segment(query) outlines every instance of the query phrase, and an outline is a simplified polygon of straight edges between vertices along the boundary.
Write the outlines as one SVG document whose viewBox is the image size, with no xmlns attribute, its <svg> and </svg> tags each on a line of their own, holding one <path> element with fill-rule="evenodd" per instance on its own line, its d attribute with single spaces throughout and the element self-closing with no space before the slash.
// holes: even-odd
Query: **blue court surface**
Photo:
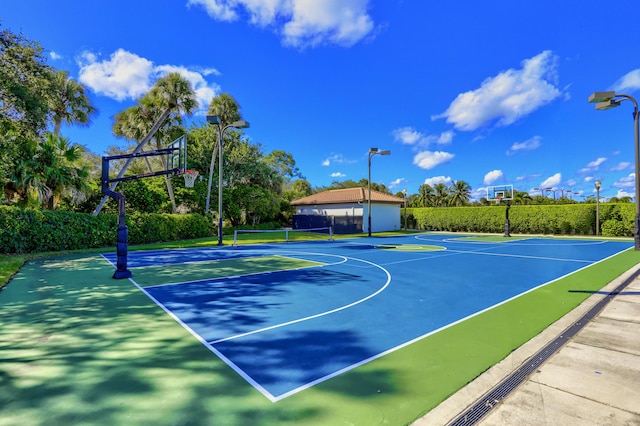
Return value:
<svg viewBox="0 0 640 426">
<path fill-rule="evenodd" d="M 507 239 L 503 242 L 478 241 L 456 235 L 428 233 L 395 237 L 378 237 L 319 242 L 253 245 L 249 246 L 129 252 L 129 265 L 136 285 L 258 390 L 274 402 L 361 365 L 525 293 L 633 247 L 633 242 L 539 238 Z M 247 271 L 228 277 L 182 282 L 179 275 L 153 285 L 136 283 L 136 271 L 180 265 L 190 271 L 209 262 L 275 256 L 314 262 L 302 268 L 254 273 Z M 115 265 L 115 253 L 104 257 Z"/>
</svg>

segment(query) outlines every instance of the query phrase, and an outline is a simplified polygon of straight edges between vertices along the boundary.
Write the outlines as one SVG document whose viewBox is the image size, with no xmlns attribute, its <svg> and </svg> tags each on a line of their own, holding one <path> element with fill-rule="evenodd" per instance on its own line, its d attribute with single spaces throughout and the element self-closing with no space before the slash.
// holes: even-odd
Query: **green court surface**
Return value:
<svg viewBox="0 0 640 426">
<path fill-rule="evenodd" d="M 255 274 L 275 271 L 296 269 L 320 265 L 320 263 L 280 256 L 262 256 L 233 259 L 229 259 L 172 265 L 149 266 L 135 270 L 135 280 L 139 285 L 143 286 L 181 282 L 188 282 L 250 274 Z"/>
<path fill-rule="evenodd" d="M 161 309 L 128 280 L 112 280 L 113 267 L 98 255 L 74 255 L 29 261 L 0 294 L 0 425 L 102 424 L 205 425 L 403 425 L 415 420 L 572 309 L 596 291 L 640 261 L 640 253 L 628 250 L 612 258 L 521 296 L 331 379 L 275 403 L 268 400 Z M 146 272 L 136 270 L 136 281 Z"/>
</svg>

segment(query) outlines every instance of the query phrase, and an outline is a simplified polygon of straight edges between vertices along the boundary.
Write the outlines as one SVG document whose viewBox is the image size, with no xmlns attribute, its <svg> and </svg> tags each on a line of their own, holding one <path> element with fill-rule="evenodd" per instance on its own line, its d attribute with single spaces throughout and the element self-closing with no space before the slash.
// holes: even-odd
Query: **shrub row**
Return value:
<svg viewBox="0 0 640 426">
<path fill-rule="evenodd" d="M 27 253 L 81 249 L 114 246 L 117 238 L 117 214 L 102 214 L 95 216 L 90 214 L 65 211 L 44 211 L 5 206 L 0 206 L 0 254 Z M 215 227 L 211 220 L 199 214 L 174 215 L 168 214 L 131 214 L 127 219 L 129 243 L 136 244 L 206 237 L 213 235 Z"/>
<path fill-rule="evenodd" d="M 510 229 L 512 233 L 535 234 L 565 234 L 594 235 L 596 226 L 596 204 L 567 204 L 565 205 L 534 205 L 512 206 L 509 211 Z M 483 232 L 500 233 L 504 232 L 506 213 L 506 206 L 463 207 L 429 208 L 413 208 L 407 209 L 408 226 L 417 229 L 460 232 Z M 601 203 L 600 208 L 600 228 L 602 236 L 633 236 L 635 212 L 635 204 L 625 203 Z"/>
</svg>

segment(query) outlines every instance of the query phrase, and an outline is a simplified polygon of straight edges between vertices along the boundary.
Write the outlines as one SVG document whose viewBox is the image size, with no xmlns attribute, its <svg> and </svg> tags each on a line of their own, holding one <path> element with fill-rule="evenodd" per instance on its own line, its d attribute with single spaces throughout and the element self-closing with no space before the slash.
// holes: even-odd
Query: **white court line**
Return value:
<svg viewBox="0 0 640 426">
<path fill-rule="evenodd" d="M 263 328 L 216 340 L 211 342 L 211 344 L 215 344 L 255 334 L 294 324 L 328 315 L 350 308 L 366 301 L 378 295 L 388 287 L 391 281 L 391 276 L 388 270 L 377 264 L 366 260 L 350 257 L 346 259 L 363 262 L 380 269 L 387 275 L 387 280 L 383 286 L 375 292 L 361 299 L 346 305 L 327 311 L 302 318 Z"/>
<path fill-rule="evenodd" d="M 239 275 L 228 276 L 187 281 L 161 284 L 157 285 L 145 286 L 145 288 L 157 288 L 175 285 L 185 285 L 204 282 L 213 282 L 250 276 L 265 275 L 273 273 L 291 271 L 337 265 L 347 262 L 347 257 L 336 255 L 325 255 L 328 256 L 337 257 L 343 259 L 332 263 L 321 263 L 316 261 L 317 265 L 303 266 L 295 268 L 282 269 L 270 271 L 264 271 Z M 294 257 L 279 255 L 277 254 L 273 256 L 297 260 L 302 260 Z M 219 260 L 212 260 L 209 262 L 215 262 L 227 260 L 234 260 L 232 259 L 221 259 Z M 173 265 L 190 264 L 194 262 L 184 262 L 182 263 L 171 264 Z M 168 265 L 160 265 L 165 267 Z M 196 263 L 202 263 L 201 261 Z"/>
</svg>

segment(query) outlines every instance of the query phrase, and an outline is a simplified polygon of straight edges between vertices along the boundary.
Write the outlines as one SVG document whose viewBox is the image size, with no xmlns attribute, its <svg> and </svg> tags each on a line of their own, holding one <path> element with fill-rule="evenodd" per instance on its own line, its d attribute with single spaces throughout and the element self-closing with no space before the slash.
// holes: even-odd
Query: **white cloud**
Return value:
<svg viewBox="0 0 640 426">
<path fill-rule="evenodd" d="M 146 93 L 152 86 L 155 80 L 171 72 L 177 72 L 190 82 L 196 94 L 201 113 L 206 110 L 212 98 L 220 92 L 220 87 L 214 83 L 208 83 L 204 77 L 208 75 L 219 75 L 218 71 L 211 68 L 202 70 L 192 69 L 183 66 L 169 65 L 155 65 L 149 60 L 122 49 L 117 49 L 108 59 L 100 60 L 96 54 L 86 51 L 76 60 L 80 68 L 79 81 L 86 85 L 98 94 L 120 101 L 137 98 Z"/>
<path fill-rule="evenodd" d="M 548 178 L 539 185 L 543 188 L 547 188 L 552 187 L 550 188 L 556 187 L 561 183 L 562 177 L 561 173 L 556 173 Z"/>
<path fill-rule="evenodd" d="M 621 162 L 611 168 L 611 171 L 621 171 L 629 169 L 633 166 L 632 165 L 630 162 Z"/>
<path fill-rule="evenodd" d="M 335 172 L 330 175 L 330 176 L 334 178 L 342 178 L 346 176 L 346 175 L 340 172 Z"/>
<path fill-rule="evenodd" d="M 535 136 L 523 142 L 517 142 L 512 145 L 506 153 L 508 155 L 512 155 L 519 151 L 528 150 L 533 150 L 539 148 L 541 145 L 541 136 Z"/>
<path fill-rule="evenodd" d="M 592 176 L 588 176 L 584 178 L 584 182 L 587 183 L 588 183 L 594 180 L 596 178 Z"/>
<path fill-rule="evenodd" d="M 451 177 L 439 176 L 435 176 L 437 177 L 433 177 L 425 179 L 424 183 L 433 186 L 439 183 L 443 183 L 448 186 L 452 184 L 452 179 Z"/>
<path fill-rule="evenodd" d="M 453 131 L 446 131 L 439 134 L 429 135 L 418 131 L 411 127 L 402 127 L 393 131 L 394 140 L 406 145 L 410 145 L 425 148 L 433 144 L 442 145 L 446 145 L 451 143 L 455 134 Z"/>
<path fill-rule="evenodd" d="M 434 152 L 430 151 L 422 151 L 415 155 L 413 163 L 421 168 L 428 170 L 433 168 L 440 164 L 442 164 L 452 160 L 455 155 L 447 152 L 437 151 Z"/>
<path fill-rule="evenodd" d="M 329 166 L 332 164 L 348 164 L 353 163 L 356 161 L 346 159 L 342 154 L 334 154 L 329 157 L 322 162 L 322 166 Z"/>
<path fill-rule="evenodd" d="M 209 15 L 214 19 L 222 21 L 233 21 L 238 19 L 242 11 L 249 15 L 249 21 L 254 25 L 273 28 L 281 34 L 283 44 L 295 47 L 306 47 L 324 44 L 331 44 L 350 47 L 374 31 L 374 23 L 367 10 L 370 0 L 325 0 L 321 1 L 313 0 L 188 0 L 187 4 L 203 6 Z"/>
<path fill-rule="evenodd" d="M 96 55 L 90 52 L 84 52 L 77 61 L 80 68 L 79 80 L 97 93 L 121 101 L 127 99 L 134 99 L 146 93 L 151 86 L 151 76 L 153 72 L 153 65 L 151 61 L 119 48 L 108 60 L 99 61 Z"/>
<path fill-rule="evenodd" d="M 640 89 L 640 68 L 638 68 L 629 72 L 614 83 L 613 88 L 616 91 L 632 91 Z"/>
<path fill-rule="evenodd" d="M 620 198 L 625 197 L 630 197 L 631 199 L 635 199 L 635 193 L 633 192 L 629 192 L 621 189 L 616 193 L 616 197 Z"/>
<path fill-rule="evenodd" d="M 422 134 L 411 127 L 404 127 L 395 130 L 392 132 L 395 140 L 407 145 L 414 145 L 424 137 Z"/>
<path fill-rule="evenodd" d="M 495 122 L 497 126 L 506 126 L 531 113 L 541 107 L 562 96 L 562 92 L 557 86 L 557 57 L 548 50 L 522 62 L 522 69 L 509 69 L 485 80 L 478 89 L 459 94 L 444 113 L 433 117 L 431 119 L 444 118 L 460 130 L 471 131 Z"/>
<path fill-rule="evenodd" d="M 589 163 L 583 168 L 579 170 L 579 172 L 584 173 L 591 173 L 598 170 L 601 164 L 602 165 L 606 160 L 607 162 L 607 158 L 603 157 L 601 157 Z"/>
<path fill-rule="evenodd" d="M 540 177 L 540 174 L 538 173 L 530 175 L 525 175 L 516 177 L 516 181 L 531 181 Z"/>
<path fill-rule="evenodd" d="M 622 189 L 635 189 L 635 173 L 632 173 L 627 176 L 622 178 L 621 178 L 614 183 L 613 186 L 614 187 Z"/>
<path fill-rule="evenodd" d="M 52 60 L 58 60 L 63 58 L 63 56 L 53 51 L 50 51 L 49 54 Z"/>
<path fill-rule="evenodd" d="M 502 170 L 494 170 L 485 174 L 483 181 L 484 186 L 485 185 L 490 185 L 502 178 L 504 177 L 504 174 Z"/>
<path fill-rule="evenodd" d="M 389 184 L 389 188 L 392 189 L 401 185 L 406 182 L 406 179 L 404 178 L 399 178 L 393 181 Z"/>
</svg>

